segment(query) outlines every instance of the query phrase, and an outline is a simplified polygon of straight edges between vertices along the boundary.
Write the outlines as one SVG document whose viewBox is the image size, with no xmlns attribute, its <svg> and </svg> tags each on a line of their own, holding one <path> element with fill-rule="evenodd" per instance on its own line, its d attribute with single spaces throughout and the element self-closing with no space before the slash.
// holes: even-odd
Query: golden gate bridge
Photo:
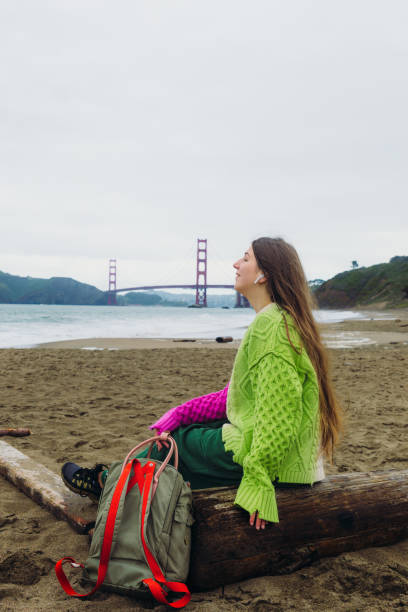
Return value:
<svg viewBox="0 0 408 612">
<path fill-rule="evenodd" d="M 167 289 L 191 289 L 195 290 L 195 307 L 207 307 L 207 289 L 221 288 L 230 289 L 234 289 L 234 285 L 230 284 L 207 284 L 207 239 L 201 239 L 197 238 L 197 245 L 196 268 L 196 280 L 195 284 L 177 284 L 141 286 L 117 288 L 117 259 L 109 259 L 108 302 L 109 305 L 117 305 L 116 297 L 118 293 L 142 290 Z M 249 307 L 249 303 L 247 299 L 237 291 L 236 298 L 235 307 Z"/>
</svg>

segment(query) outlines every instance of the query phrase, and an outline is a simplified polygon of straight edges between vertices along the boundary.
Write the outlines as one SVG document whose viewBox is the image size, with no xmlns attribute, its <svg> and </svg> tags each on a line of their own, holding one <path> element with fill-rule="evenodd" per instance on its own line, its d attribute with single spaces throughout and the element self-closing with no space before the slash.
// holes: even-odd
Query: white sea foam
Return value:
<svg viewBox="0 0 408 612">
<path fill-rule="evenodd" d="M 184 307 L 146 306 L 130 307 L 115 307 L 28 305 L 12 305 L 0 304 L 0 348 L 22 348 L 34 346 L 40 343 L 85 338 L 214 338 L 221 335 L 242 338 L 247 327 L 256 315 L 252 309 L 224 309 L 220 308 L 192 309 Z M 351 311 L 333 311 L 322 310 L 314 312 L 318 322 L 333 322 L 353 318 L 362 318 L 363 314 Z M 95 349 L 90 345 L 89 350 Z"/>
<path fill-rule="evenodd" d="M 375 344 L 375 340 L 369 338 L 364 336 L 362 332 L 340 332 L 336 333 L 323 333 L 322 336 L 325 345 L 331 348 L 351 348 L 364 345 Z"/>
</svg>

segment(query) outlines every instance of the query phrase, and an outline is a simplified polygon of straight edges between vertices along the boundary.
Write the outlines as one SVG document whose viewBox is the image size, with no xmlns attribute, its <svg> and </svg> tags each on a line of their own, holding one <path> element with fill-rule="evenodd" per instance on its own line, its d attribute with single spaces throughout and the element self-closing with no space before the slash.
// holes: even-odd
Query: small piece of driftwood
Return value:
<svg viewBox="0 0 408 612">
<path fill-rule="evenodd" d="M 261 575 L 272 575 L 288 573 L 305 566 L 321 558 L 373 546 L 389 545 L 408 537 L 408 470 L 391 470 L 365 473 L 349 473 L 330 476 L 312 487 L 305 485 L 276 488 L 280 520 L 278 524 L 268 524 L 264 530 L 256 530 L 248 524 L 249 513 L 232 504 L 237 490 L 229 488 L 208 489 L 194 492 L 194 506 L 196 522 L 193 528 L 193 541 L 189 583 L 195 589 L 209 589 Z"/>
<path fill-rule="evenodd" d="M 18 437 L 27 436 L 31 434 L 31 430 L 27 428 L 7 428 L 5 429 L 0 429 L 0 436 L 11 436 Z"/>
</svg>

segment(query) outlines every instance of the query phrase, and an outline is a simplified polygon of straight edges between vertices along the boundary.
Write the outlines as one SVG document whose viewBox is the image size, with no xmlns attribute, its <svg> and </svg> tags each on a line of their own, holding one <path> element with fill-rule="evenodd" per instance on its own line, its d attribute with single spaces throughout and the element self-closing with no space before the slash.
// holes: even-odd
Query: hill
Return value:
<svg viewBox="0 0 408 612">
<path fill-rule="evenodd" d="M 106 299 L 105 294 L 94 286 L 79 282 L 70 278 L 60 277 L 54 277 L 47 279 L 17 276 L 5 273 L 0 271 L 0 303 L 41 304 L 78 305 L 86 305 L 106 303 Z"/>
<path fill-rule="evenodd" d="M 351 270 L 341 273 L 317 287 L 314 293 L 320 308 L 348 308 L 362 306 L 371 306 L 379 308 L 402 307 L 408 307 L 408 256 L 394 256 L 389 262 Z"/>
<path fill-rule="evenodd" d="M 79 282 L 71 278 L 59 277 L 53 277 L 49 279 L 16 276 L 0 271 L 0 303 L 17 304 L 77 305 L 107 305 L 107 294 L 91 285 Z M 168 293 L 168 299 L 151 292 L 130 292 L 116 297 L 119 306 L 144 305 L 153 305 L 160 304 L 168 306 L 180 306 L 184 303 Z"/>
</svg>

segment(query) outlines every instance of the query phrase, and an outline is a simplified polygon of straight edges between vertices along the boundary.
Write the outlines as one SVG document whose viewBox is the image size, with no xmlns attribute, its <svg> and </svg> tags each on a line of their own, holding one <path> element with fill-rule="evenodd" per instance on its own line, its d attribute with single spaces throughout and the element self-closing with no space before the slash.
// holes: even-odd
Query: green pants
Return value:
<svg viewBox="0 0 408 612">
<path fill-rule="evenodd" d="M 227 421 L 219 420 L 206 423 L 198 423 L 178 428 L 171 433 L 177 444 L 179 455 L 179 471 L 185 480 L 189 481 L 192 489 L 198 489 L 232 485 L 239 485 L 243 472 L 242 467 L 233 461 L 233 455 L 231 451 L 226 451 L 222 439 L 222 425 Z M 154 444 L 151 454 L 152 459 L 157 459 L 163 461 L 167 454 L 167 449 L 162 447 L 160 452 Z M 149 449 L 146 448 L 138 457 L 146 457 Z"/>
</svg>

